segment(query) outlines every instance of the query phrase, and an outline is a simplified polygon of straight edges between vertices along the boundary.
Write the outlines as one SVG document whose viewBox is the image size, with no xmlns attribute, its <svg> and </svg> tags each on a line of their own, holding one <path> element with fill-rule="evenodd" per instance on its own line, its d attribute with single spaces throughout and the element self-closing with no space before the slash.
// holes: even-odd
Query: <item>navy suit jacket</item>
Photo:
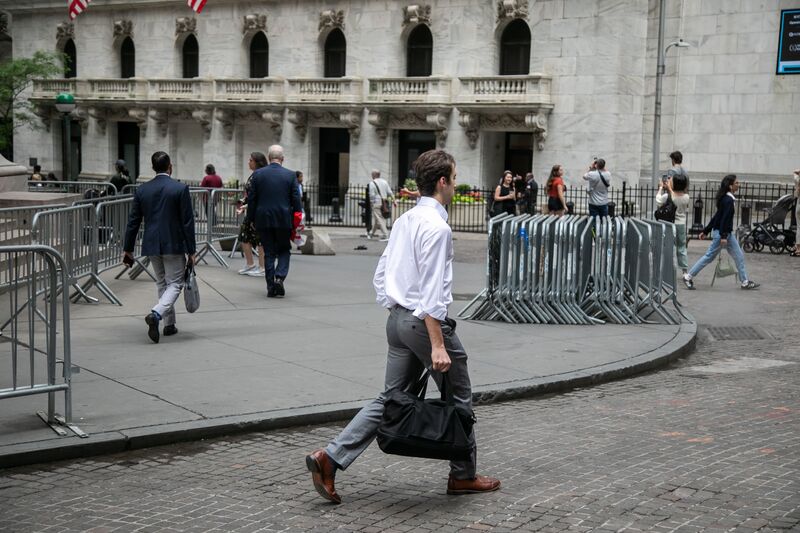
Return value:
<svg viewBox="0 0 800 533">
<path fill-rule="evenodd" d="M 256 229 L 263 230 L 270 228 L 292 229 L 294 212 L 302 212 L 302 205 L 295 171 L 287 169 L 276 163 L 272 163 L 255 171 L 251 183 L 251 188 L 248 198 L 247 222 L 255 222 Z"/>
<path fill-rule="evenodd" d="M 124 251 L 132 253 L 142 219 L 145 224 L 142 247 L 142 255 L 147 256 L 176 255 L 185 254 L 194 255 L 196 250 L 194 214 L 188 186 L 175 181 L 168 174 L 158 174 L 152 180 L 141 185 L 135 191 L 124 242 Z"/>
</svg>

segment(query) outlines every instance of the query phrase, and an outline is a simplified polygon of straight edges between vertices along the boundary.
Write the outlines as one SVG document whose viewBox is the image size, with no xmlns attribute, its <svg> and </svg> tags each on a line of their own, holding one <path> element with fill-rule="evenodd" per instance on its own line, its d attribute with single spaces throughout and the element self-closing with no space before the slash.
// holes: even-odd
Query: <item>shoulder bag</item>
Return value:
<svg viewBox="0 0 800 533">
<path fill-rule="evenodd" d="M 390 202 L 387 198 L 386 200 L 381 193 L 379 184 L 373 181 L 373 185 L 374 185 L 378 194 L 381 199 L 381 206 L 380 208 L 382 217 L 387 219 L 391 217 L 392 211 L 392 207 Z"/>
<path fill-rule="evenodd" d="M 455 404 L 448 374 L 443 374 L 441 393 L 441 399 L 425 399 L 425 395 L 430 371 L 426 371 L 417 382 L 409 386 L 406 390 L 392 389 L 387 392 L 384 404 L 384 412 L 377 433 L 378 446 L 387 454 L 446 460 L 466 460 L 470 458 L 475 445 L 474 435 L 472 430 L 475 422 L 474 414 L 470 408 Z"/>
<path fill-rule="evenodd" d="M 668 191 L 666 202 L 661 206 L 657 208 L 654 214 L 655 220 L 673 223 L 675 222 L 677 207 L 673 201 L 669 192 Z"/>
</svg>

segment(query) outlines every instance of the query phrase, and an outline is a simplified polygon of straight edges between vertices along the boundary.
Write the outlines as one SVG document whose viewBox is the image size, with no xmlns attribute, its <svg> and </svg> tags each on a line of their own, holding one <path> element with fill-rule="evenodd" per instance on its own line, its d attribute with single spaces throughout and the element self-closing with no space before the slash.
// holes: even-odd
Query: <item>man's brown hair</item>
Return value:
<svg viewBox="0 0 800 533">
<path fill-rule="evenodd" d="M 451 178 L 451 174 L 455 163 L 453 156 L 442 150 L 430 150 L 420 155 L 413 163 L 413 169 L 416 175 L 415 179 L 418 189 L 423 196 L 432 196 L 435 192 L 437 183 L 440 177 L 444 176 L 449 184 Z"/>
</svg>

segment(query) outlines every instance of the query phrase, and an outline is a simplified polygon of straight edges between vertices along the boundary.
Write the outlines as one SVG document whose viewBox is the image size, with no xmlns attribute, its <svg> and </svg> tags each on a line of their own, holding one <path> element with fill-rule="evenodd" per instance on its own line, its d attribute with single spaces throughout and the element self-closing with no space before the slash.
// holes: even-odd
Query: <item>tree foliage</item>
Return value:
<svg viewBox="0 0 800 533">
<path fill-rule="evenodd" d="M 59 54 L 37 51 L 29 58 L 12 59 L 0 64 L 0 149 L 5 149 L 11 142 L 14 130 L 23 125 L 35 125 L 35 117 L 33 111 L 33 106 L 29 100 L 23 97 L 23 92 L 27 89 L 34 79 L 52 77 L 63 72 L 64 58 Z"/>
</svg>

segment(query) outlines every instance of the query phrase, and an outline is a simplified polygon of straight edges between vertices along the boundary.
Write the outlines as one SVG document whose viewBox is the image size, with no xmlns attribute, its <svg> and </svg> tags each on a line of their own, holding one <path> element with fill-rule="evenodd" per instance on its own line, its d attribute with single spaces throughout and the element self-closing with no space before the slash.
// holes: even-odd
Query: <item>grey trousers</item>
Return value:
<svg viewBox="0 0 800 533">
<path fill-rule="evenodd" d="M 148 256 L 155 272 L 159 302 L 151 309 L 161 316 L 165 326 L 175 325 L 175 316 L 174 305 L 181 293 L 183 286 L 186 263 L 186 255 Z"/>
<path fill-rule="evenodd" d="M 405 388 L 420 377 L 424 368 L 431 368 L 431 345 L 425 322 L 417 318 L 409 310 L 396 306 L 391 311 L 385 327 L 389 346 L 388 351 L 384 392 L 361 410 L 345 428 L 326 448 L 326 452 L 342 469 L 346 469 L 370 444 L 376 436 L 378 426 L 381 420 L 384 408 L 385 392 L 394 388 Z M 455 320 L 449 319 L 441 323 L 446 349 L 451 359 L 449 374 L 455 402 L 471 407 L 472 399 L 471 385 L 467 365 L 467 355 L 455 332 Z M 454 461 L 450 463 L 450 475 L 457 479 L 470 479 L 476 476 L 476 449 L 473 449 L 471 460 L 465 461 Z M 442 374 L 433 371 L 432 376 L 440 388 Z"/>
<path fill-rule="evenodd" d="M 387 221 L 383 216 L 381 210 L 381 205 L 379 204 L 377 205 L 372 205 L 371 211 L 372 215 L 371 231 L 369 232 L 370 236 L 374 236 L 379 229 L 383 238 L 388 237 Z"/>
</svg>

